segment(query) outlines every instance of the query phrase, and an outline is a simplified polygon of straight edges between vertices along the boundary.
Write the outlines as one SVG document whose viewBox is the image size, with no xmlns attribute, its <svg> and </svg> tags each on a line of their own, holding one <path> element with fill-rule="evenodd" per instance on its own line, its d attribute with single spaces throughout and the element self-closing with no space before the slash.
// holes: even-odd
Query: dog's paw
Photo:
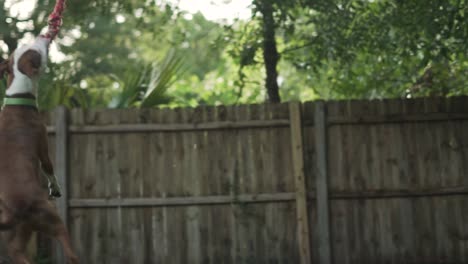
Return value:
<svg viewBox="0 0 468 264">
<path fill-rule="evenodd" d="M 58 190 L 51 190 L 53 189 L 49 190 L 49 196 L 52 198 L 60 198 L 62 195 L 60 191 Z"/>
<path fill-rule="evenodd" d="M 58 185 L 50 184 L 49 185 L 49 197 L 52 198 L 60 198 L 62 195 L 60 188 Z"/>
</svg>

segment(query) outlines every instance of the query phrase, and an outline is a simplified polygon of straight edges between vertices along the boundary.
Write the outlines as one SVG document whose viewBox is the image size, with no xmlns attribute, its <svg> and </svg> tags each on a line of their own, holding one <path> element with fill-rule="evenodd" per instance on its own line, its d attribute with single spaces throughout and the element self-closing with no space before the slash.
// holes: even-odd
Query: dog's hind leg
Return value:
<svg viewBox="0 0 468 264">
<path fill-rule="evenodd" d="M 42 201 L 39 205 L 35 206 L 34 211 L 34 215 L 31 220 L 30 220 L 35 230 L 53 238 L 59 241 L 62 245 L 64 252 L 64 254 L 67 259 L 67 264 L 78 264 L 79 262 L 77 257 L 72 249 L 69 235 L 65 225 L 58 214 L 54 205 L 49 201 Z"/>
<path fill-rule="evenodd" d="M 26 255 L 26 248 L 29 241 L 31 237 L 32 233 L 31 227 L 24 223 L 22 223 L 17 225 L 13 228 L 8 231 L 2 232 L 2 236 L 7 245 L 8 254 L 14 264 L 29 264 L 31 263 L 28 259 Z"/>
</svg>

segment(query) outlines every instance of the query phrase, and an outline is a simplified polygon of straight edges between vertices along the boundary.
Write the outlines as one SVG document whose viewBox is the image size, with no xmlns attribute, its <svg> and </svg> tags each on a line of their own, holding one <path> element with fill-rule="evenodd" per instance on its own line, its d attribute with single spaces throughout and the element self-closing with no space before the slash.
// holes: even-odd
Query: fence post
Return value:
<svg viewBox="0 0 468 264">
<path fill-rule="evenodd" d="M 309 226 L 308 208 L 307 199 L 307 185 L 304 170 L 304 159 L 303 136 L 302 130 L 303 130 L 302 122 L 301 105 L 299 102 L 293 102 L 289 104 L 290 118 L 291 142 L 292 148 L 293 170 L 295 179 L 296 193 L 296 209 L 298 232 L 298 241 L 301 264 L 311 264 L 311 250 Z"/>
<path fill-rule="evenodd" d="M 317 160 L 316 189 L 317 207 L 318 223 L 317 221 L 318 248 L 320 264 L 332 264 L 332 259 L 330 238 L 329 209 L 328 180 L 327 157 L 327 125 L 325 108 L 325 104 L 322 100 L 315 103 L 314 131 L 315 129 L 315 141 Z"/>
<path fill-rule="evenodd" d="M 66 227 L 68 228 L 68 183 L 67 179 L 68 169 L 68 120 L 67 116 L 68 112 L 65 106 L 59 106 L 55 112 L 56 116 L 55 123 L 55 144 L 56 148 L 55 155 L 55 173 L 58 181 L 61 187 L 62 197 L 56 200 L 58 211 Z M 57 242 L 55 247 L 56 251 L 56 263 L 65 263 L 65 259 L 62 248 Z"/>
</svg>

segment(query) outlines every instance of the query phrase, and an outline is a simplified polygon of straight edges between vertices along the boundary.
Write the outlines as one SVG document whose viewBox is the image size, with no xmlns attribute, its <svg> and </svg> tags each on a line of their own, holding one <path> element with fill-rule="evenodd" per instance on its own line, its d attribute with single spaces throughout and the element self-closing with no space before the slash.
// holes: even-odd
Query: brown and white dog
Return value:
<svg viewBox="0 0 468 264">
<path fill-rule="evenodd" d="M 7 83 L 6 98 L 3 109 L 0 113 L 0 232 L 7 245 L 8 254 L 15 264 L 25 264 L 30 263 L 25 254 L 25 250 L 33 232 L 36 231 L 57 239 L 63 246 L 64 252 L 68 263 L 77 264 L 78 260 L 71 247 L 68 231 L 60 218 L 54 205 L 49 199 L 49 194 L 42 184 L 40 169 L 46 174 L 50 184 L 51 196 L 60 196 L 60 192 L 54 175 L 53 168 L 48 152 L 47 133 L 35 104 L 38 88 L 38 78 L 47 61 L 47 52 L 50 40 L 39 36 L 32 45 L 24 45 L 11 54 L 10 58 L 0 64 L 0 78 L 7 74 Z"/>
</svg>

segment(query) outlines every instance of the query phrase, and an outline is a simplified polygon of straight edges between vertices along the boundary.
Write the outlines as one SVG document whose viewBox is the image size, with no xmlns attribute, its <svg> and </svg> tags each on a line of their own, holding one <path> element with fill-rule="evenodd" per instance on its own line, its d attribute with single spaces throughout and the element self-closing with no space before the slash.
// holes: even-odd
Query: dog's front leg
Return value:
<svg viewBox="0 0 468 264">
<path fill-rule="evenodd" d="M 48 181 L 49 195 L 51 197 L 55 197 L 57 198 L 62 196 L 60 187 L 56 178 L 54 174 L 53 166 L 49 156 L 48 149 L 47 133 L 44 127 L 40 141 L 39 152 L 39 156 L 41 164 L 42 171 L 46 177 Z"/>
</svg>

